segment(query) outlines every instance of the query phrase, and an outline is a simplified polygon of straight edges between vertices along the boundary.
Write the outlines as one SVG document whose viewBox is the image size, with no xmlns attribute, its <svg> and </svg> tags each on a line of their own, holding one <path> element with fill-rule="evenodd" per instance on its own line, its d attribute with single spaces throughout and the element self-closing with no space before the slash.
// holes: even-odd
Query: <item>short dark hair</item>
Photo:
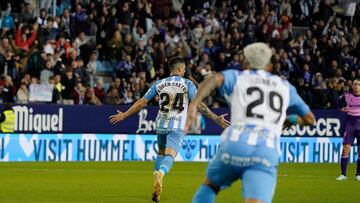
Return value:
<svg viewBox="0 0 360 203">
<path fill-rule="evenodd" d="M 360 77 L 355 77 L 353 81 L 353 82 L 356 81 L 360 81 Z"/>
<path fill-rule="evenodd" d="M 185 63 L 185 60 L 181 57 L 173 57 L 169 59 L 168 64 L 170 71 L 174 70 L 174 69 L 178 68 L 178 64 Z"/>
<path fill-rule="evenodd" d="M 70 67 L 69 67 L 65 69 L 65 73 L 69 72 L 73 72 L 73 69 Z"/>
</svg>

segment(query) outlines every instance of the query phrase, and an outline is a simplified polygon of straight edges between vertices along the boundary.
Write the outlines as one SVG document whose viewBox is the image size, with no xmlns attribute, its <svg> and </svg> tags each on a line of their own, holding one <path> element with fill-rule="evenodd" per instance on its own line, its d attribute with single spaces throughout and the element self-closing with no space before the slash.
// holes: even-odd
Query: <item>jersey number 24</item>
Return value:
<svg viewBox="0 0 360 203">
<path fill-rule="evenodd" d="M 180 112 L 184 110 L 183 104 L 184 102 L 184 93 L 176 93 L 175 98 L 171 104 L 171 102 L 170 95 L 167 93 L 161 93 L 160 96 L 160 102 L 161 100 L 160 106 L 160 110 L 163 112 L 169 112 L 170 109 L 174 110 L 178 110 Z"/>
</svg>

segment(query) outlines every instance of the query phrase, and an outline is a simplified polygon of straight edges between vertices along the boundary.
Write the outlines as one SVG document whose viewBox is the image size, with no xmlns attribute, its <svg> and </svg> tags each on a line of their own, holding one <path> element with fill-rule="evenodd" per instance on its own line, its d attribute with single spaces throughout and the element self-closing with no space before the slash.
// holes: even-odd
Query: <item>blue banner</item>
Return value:
<svg viewBox="0 0 360 203">
<path fill-rule="evenodd" d="M 148 107 L 143 109 L 122 122 L 115 125 L 109 124 L 109 116 L 117 113 L 117 110 L 125 111 L 131 106 L 116 106 L 104 105 L 100 106 L 78 105 L 74 105 L 38 104 L 32 104 L 26 105 L 14 104 L 13 108 L 15 112 L 15 132 L 20 133 L 104 133 L 151 134 L 155 134 L 155 121 L 158 111 L 158 107 Z M 205 128 L 201 132 L 201 134 L 219 135 L 222 131 L 222 129 L 209 120 L 205 118 Z M 214 112 L 218 114 L 227 112 L 227 108 L 223 108 L 219 109 L 214 109 Z M 0 106 L 1 111 L 4 106 Z"/>
<path fill-rule="evenodd" d="M 299 125 L 293 126 L 291 128 L 284 130 L 282 136 L 285 137 L 342 137 L 346 124 L 346 114 L 337 110 L 312 110 L 316 118 L 316 124 L 312 126 L 306 126 L 304 127 Z"/>
<path fill-rule="evenodd" d="M 155 120 L 158 111 L 158 107 L 148 107 L 135 114 L 122 122 L 115 125 L 111 125 L 108 120 L 109 116 L 116 113 L 116 110 L 126 111 L 130 106 L 111 106 L 107 105 L 99 106 L 77 105 L 72 106 L 49 104 L 31 104 L 27 105 L 13 105 L 16 117 L 15 132 L 20 133 L 105 133 L 112 134 L 116 133 L 135 134 L 155 134 Z M 316 125 L 308 127 L 295 126 L 284 131 L 283 136 L 288 137 L 342 137 L 343 131 L 345 124 L 345 114 L 335 110 L 313 110 L 317 119 Z M 194 132 L 205 135 L 221 135 L 222 129 L 209 119 L 206 118 L 202 121 L 199 119 L 199 130 Z M 218 109 L 211 109 L 218 115 L 228 112 L 228 108 L 220 108 Z"/>
<path fill-rule="evenodd" d="M 155 159 L 158 151 L 156 135 L 113 134 L 0 134 L 0 161 L 151 161 Z M 283 137 L 280 141 L 281 143 L 281 162 L 318 163 L 335 163 L 339 162 L 342 148 L 342 138 L 312 138 L 308 137 L 300 138 Z M 177 161 L 209 161 L 216 153 L 221 136 L 199 136 L 186 136 L 182 146 L 182 150 L 176 158 Z M 354 163 L 357 159 L 357 148 L 353 147 L 350 154 L 350 161 Z"/>
</svg>

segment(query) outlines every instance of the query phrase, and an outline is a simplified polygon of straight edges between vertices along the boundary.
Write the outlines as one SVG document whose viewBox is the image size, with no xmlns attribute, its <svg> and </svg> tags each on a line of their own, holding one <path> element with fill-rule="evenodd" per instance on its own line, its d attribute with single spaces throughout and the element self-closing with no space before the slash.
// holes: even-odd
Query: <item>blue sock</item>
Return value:
<svg viewBox="0 0 360 203">
<path fill-rule="evenodd" d="M 216 194 L 210 187 L 206 185 L 202 185 L 197 191 L 194 196 L 192 200 L 192 203 L 211 203 L 215 202 Z"/>
<path fill-rule="evenodd" d="M 161 162 L 164 158 L 164 156 L 162 155 L 158 155 L 155 160 L 154 163 L 154 170 L 159 170 L 160 168 L 160 164 Z"/>
<path fill-rule="evenodd" d="M 171 155 L 167 154 L 167 156 L 166 154 L 160 164 L 160 168 L 159 171 L 165 175 L 170 171 L 173 165 L 174 161 L 174 159 Z"/>
</svg>

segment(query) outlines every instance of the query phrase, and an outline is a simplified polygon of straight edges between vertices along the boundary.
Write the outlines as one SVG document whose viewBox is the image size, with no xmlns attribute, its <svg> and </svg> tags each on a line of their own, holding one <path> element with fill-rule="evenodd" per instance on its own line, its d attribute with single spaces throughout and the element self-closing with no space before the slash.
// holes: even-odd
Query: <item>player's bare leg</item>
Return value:
<svg viewBox="0 0 360 203">
<path fill-rule="evenodd" d="M 341 158 L 341 175 L 337 178 L 336 179 L 340 181 L 346 180 L 347 179 L 346 174 L 348 162 L 350 150 L 351 149 L 351 145 L 347 144 L 343 145 L 343 148 Z"/>
<path fill-rule="evenodd" d="M 160 200 L 160 195 L 162 191 L 163 178 L 165 174 L 169 171 L 171 167 L 167 166 L 166 163 L 161 163 L 160 168 L 159 170 L 155 170 L 153 176 L 154 174 L 154 180 L 153 191 L 152 200 L 155 202 L 159 202 Z M 177 154 L 175 150 L 171 148 L 166 148 L 163 152 L 165 162 L 167 162 L 167 159 L 170 159 L 170 163 L 175 158 Z M 160 150 L 159 153 L 160 155 Z M 170 156 L 171 158 L 168 157 Z M 171 165 L 172 167 L 172 162 Z"/>
<path fill-rule="evenodd" d="M 360 181 L 360 153 L 359 155 L 360 149 L 360 145 L 358 145 L 358 153 L 357 168 L 356 175 L 355 179 L 358 181 Z"/>
</svg>

